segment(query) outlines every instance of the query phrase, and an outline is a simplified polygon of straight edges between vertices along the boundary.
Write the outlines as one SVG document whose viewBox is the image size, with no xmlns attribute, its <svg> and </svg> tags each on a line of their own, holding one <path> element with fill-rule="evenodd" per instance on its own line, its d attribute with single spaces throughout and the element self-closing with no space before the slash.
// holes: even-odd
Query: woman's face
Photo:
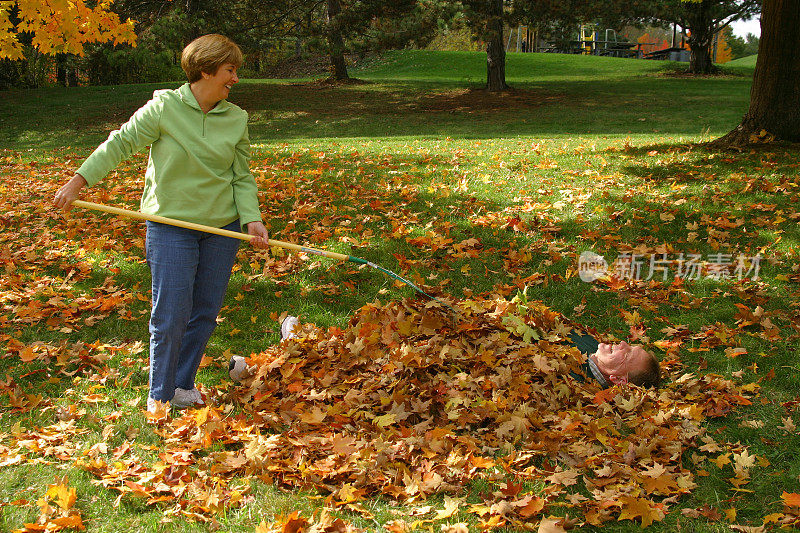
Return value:
<svg viewBox="0 0 800 533">
<path fill-rule="evenodd" d="M 222 64 L 214 75 L 204 75 L 204 79 L 206 80 L 208 85 L 215 93 L 219 97 L 218 100 L 227 99 L 231 88 L 234 84 L 238 83 L 239 79 L 237 73 L 237 67 L 230 63 Z"/>
</svg>

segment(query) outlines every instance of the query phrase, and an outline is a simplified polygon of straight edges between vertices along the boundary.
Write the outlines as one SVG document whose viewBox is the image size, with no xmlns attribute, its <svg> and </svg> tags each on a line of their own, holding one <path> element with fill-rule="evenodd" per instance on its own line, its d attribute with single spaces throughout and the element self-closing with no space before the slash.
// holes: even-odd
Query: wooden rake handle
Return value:
<svg viewBox="0 0 800 533">
<path fill-rule="evenodd" d="M 113 207 L 101 204 L 79 200 L 75 200 L 72 205 L 86 209 L 90 209 L 135 219 L 151 221 L 228 237 L 248 241 L 252 240 L 253 236 L 247 234 L 204 225 L 136 211 Z M 269 239 L 267 244 L 299 252 L 304 252 L 333 259 L 346 261 L 351 260 L 350 256 L 277 240 Z"/>
</svg>

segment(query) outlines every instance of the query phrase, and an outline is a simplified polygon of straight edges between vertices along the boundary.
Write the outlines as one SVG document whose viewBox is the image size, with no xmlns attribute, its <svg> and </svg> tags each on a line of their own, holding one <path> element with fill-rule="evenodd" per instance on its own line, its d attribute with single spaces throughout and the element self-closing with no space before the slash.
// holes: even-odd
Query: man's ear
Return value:
<svg viewBox="0 0 800 533">
<path fill-rule="evenodd" d="M 628 377 L 627 375 L 621 376 L 613 374 L 609 374 L 609 380 L 613 383 L 617 385 L 627 384 L 628 382 Z"/>
</svg>

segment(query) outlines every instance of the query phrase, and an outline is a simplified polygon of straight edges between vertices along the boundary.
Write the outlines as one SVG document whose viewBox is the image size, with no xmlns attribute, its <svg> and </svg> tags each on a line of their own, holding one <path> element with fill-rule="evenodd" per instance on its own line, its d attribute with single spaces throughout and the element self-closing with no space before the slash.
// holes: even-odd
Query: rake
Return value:
<svg viewBox="0 0 800 533">
<path fill-rule="evenodd" d="M 71 205 L 86 209 L 90 209 L 135 219 L 155 222 L 247 241 L 251 241 L 254 237 L 247 234 L 179 220 L 105 205 L 76 199 Z M 360 265 L 365 265 L 379 271 L 396 280 L 410 287 L 419 293 L 449 309 L 458 316 L 456 309 L 440 299 L 428 294 L 411 281 L 385 268 L 370 261 L 357 257 L 319 249 L 282 241 L 269 239 L 267 244 L 274 246 L 298 252 L 321 256 L 335 260 L 351 262 Z"/>
</svg>

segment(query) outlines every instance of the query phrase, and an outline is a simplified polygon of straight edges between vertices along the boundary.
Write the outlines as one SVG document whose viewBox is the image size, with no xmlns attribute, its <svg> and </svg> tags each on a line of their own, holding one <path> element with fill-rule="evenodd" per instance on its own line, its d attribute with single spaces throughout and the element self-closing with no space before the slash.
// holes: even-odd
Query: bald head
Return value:
<svg viewBox="0 0 800 533">
<path fill-rule="evenodd" d="M 598 368 L 609 382 L 616 384 L 629 383 L 641 386 L 654 387 L 660 383 L 660 370 L 658 362 L 652 353 L 637 345 L 632 346 L 623 341 L 615 344 L 600 343 L 597 352 L 591 356 Z"/>
</svg>

